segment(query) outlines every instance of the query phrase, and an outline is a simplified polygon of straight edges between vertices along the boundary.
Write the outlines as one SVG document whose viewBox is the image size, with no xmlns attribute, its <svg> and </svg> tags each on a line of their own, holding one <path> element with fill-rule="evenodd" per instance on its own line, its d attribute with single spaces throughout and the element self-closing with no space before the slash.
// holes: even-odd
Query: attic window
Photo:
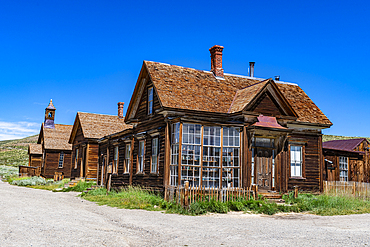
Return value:
<svg viewBox="0 0 370 247">
<path fill-rule="evenodd" d="M 148 88 L 148 115 L 151 115 L 153 112 L 153 87 L 149 87 L 151 88 Z"/>
</svg>

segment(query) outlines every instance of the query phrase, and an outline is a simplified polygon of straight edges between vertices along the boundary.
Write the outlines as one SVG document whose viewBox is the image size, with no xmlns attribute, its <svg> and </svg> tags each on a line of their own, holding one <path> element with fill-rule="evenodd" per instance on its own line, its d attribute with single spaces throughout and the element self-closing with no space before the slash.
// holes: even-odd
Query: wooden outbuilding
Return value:
<svg viewBox="0 0 370 247">
<path fill-rule="evenodd" d="M 324 179 L 328 181 L 347 181 L 366 182 L 370 182 L 369 150 L 370 148 L 369 142 L 364 138 L 359 138 L 355 139 L 341 140 L 336 140 L 328 141 L 323 143 L 323 152 L 325 160 Z"/>
<path fill-rule="evenodd" d="M 125 123 L 123 117 L 100 114 L 78 112 L 75 119 L 71 134 L 69 138 L 69 143 L 73 145 L 73 163 L 71 170 L 72 178 L 84 178 L 90 180 L 96 180 L 98 175 L 97 170 L 99 158 L 98 149 L 99 151 L 98 139 L 110 134 L 122 131 L 128 127 Z M 123 108 L 123 103 L 121 103 L 122 107 L 119 108 L 119 110 Z"/>
<path fill-rule="evenodd" d="M 56 124 L 54 123 L 55 113 L 55 108 L 51 100 L 49 104 L 45 111 L 45 120 L 41 127 L 41 128 L 37 144 L 41 145 L 42 149 L 41 177 L 49 178 L 53 178 L 56 172 L 63 173 L 64 177 L 70 178 L 71 174 L 72 150 L 72 146 L 68 142 L 71 133 L 72 127 L 71 125 Z"/>
<path fill-rule="evenodd" d="M 41 169 L 42 163 L 42 145 L 40 144 L 29 144 L 28 148 L 29 162 L 29 166 L 32 167 L 40 167 Z"/>
<path fill-rule="evenodd" d="M 262 79 L 254 77 L 252 66 L 250 76 L 244 76 L 224 73 L 222 66 L 222 46 L 215 46 L 210 49 L 211 55 L 211 71 L 206 71 L 144 60 L 124 121 L 134 128 L 112 134 L 100 139 L 99 153 L 101 157 L 99 165 L 99 184 L 107 183 L 106 171 L 112 171 L 111 182 L 112 186 L 138 185 L 163 189 L 170 186 L 175 187 L 189 182 L 189 186 L 199 186 L 209 188 L 248 188 L 253 184 L 257 184 L 260 191 L 279 191 L 286 192 L 296 186 L 303 190 L 317 191 L 322 189 L 323 181 L 322 129 L 328 128 L 332 125 L 330 121 L 297 84 L 268 79 Z"/>
</svg>

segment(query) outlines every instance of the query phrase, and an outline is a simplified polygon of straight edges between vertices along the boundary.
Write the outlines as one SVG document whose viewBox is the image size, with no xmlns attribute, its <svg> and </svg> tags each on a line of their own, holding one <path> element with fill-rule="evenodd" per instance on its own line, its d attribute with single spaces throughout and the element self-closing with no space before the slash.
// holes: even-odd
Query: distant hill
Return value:
<svg viewBox="0 0 370 247">
<path fill-rule="evenodd" d="M 15 166 L 24 165 L 28 165 L 28 144 L 33 143 L 37 143 L 38 138 L 38 134 L 33 136 L 27 137 L 22 139 L 10 140 L 0 141 L 0 165 Z"/>
<path fill-rule="evenodd" d="M 370 143 L 370 137 L 352 137 L 344 136 L 328 135 L 323 135 L 323 139 L 322 141 L 324 142 L 334 140 L 340 140 L 353 139 L 366 138 Z"/>
</svg>

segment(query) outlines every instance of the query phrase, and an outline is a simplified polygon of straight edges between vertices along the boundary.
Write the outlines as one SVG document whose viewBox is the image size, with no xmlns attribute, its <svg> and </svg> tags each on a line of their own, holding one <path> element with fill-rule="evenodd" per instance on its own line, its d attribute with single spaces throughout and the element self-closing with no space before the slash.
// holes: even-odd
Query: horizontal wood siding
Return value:
<svg viewBox="0 0 370 247">
<path fill-rule="evenodd" d="M 58 168 L 59 164 L 59 159 L 60 151 L 56 151 L 46 150 L 45 161 L 44 167 L 43 167 L 41 175 L 46 178 L 53 178 L 56 171 L 57 172 L 63 172 L 65 178 L 70 178 L 71 176 L 71 170 L 72 158 L 71 151 L 64 151 L 64 159 L 63 168 Z"/>
<path fill-rule="evenodd" d="M 320 153 L 319 136 L 305 135 L 293 135 L 289 138 L 299 141 L 305 142 L 304 148 L 305 154 L 304 152 L 303 177 L 305 179 L 292 179 L 290 176 L 290 159 L 287 160 L 288 172 L 287 171 L 288 179 L 288 189 L 289 191 L 294 189 L 293 185 L 294 186 L 299 186 L 299 190 L 314 191 L 320 191 Z M 289 152 L 288 157 L 290 157 Z M 286 151 L 290 152 L 290 150 Z"/>
<path fill-rule="evenodd" d="M 30 154 L 29 162 L 29 166 L 34 167 L 41 167 L 42 163 L 42 155 L 40 154 Z"/>
</svg>

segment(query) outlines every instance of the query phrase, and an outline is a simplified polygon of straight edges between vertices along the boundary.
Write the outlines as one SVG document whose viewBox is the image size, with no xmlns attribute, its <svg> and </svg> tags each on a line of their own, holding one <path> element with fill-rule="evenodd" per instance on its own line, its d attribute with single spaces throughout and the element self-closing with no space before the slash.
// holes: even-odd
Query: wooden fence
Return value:
<svg viewBox="0 0 370 247">
<path fill-rule="evenodd" d="M 359 198 L 368 199 L 370 199 L 370 183 L 357 182 L 353 181 L 346 182 L 342 181 L 324 181 L 324 193 L 330 195 L 351 196 Z"/>
<path fill-rule="evenodd" d="M 219 201 L 234 201 L 240 198 L 248 200 L 252 197 L 255 199 L 257 194 L 257 187 L 251 187 L 250 189 L 236 188 L 212 188 L 200 187 L 196 186 L 191 188 L 187 183 L 185 186 L 167 186 L 165 189 L 164 196 L 165 200 L 170 201 L 174 201 L 184 206 L 187 206 L 194 202 L 199 201 L 208 201 L 212 200 Z"/>
</svg>

